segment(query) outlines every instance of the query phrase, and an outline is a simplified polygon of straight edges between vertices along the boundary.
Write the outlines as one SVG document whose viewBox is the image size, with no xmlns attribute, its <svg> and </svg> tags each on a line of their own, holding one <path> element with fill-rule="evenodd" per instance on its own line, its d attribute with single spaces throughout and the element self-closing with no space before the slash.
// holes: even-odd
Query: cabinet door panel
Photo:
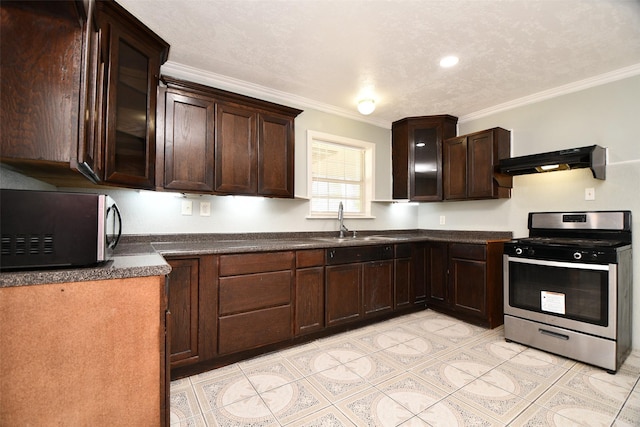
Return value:
<svg viewBox="0 0 640 427">
<path fill-rule="evenodd" d="M 393 310 L 393 261 L 374 261 L 363 264 L 363 310 L 365 316 L 380 314 Z"/>
<path fill-rule="evenodd" d="M 291 305 L 247 312 L 219 318 L 219 354 L 226 354 L 250 349 L 290 339 L 291 335 Z"/>
<path fill-rule="evenodd" d="M 444 143 L 444 152 L 443 156 L 444 162 L 444 198 L 448 200 L 457 199 L 463 199 L 467 197 L 467 181 L 473 180 L 473 176 L 467 176 L 467 137 L 447 139 Z"/>
<path fill-rule="evenodd" d="M 394 307 L 396 310 L 411 306 L 412 273 L 411 275 L 412 263 L 410 258 L 405 259 L 396 259 L 394 267 L 395 306 Z"/>
<path fill-rule="evenodd" d="M 295 318 L 295 329 L 296 335 L 299 335 L 320 330 L 324 327 L 324 267 L 297 269 L 296 276 Z"/>
<path fill-rule="evenodd" d="M 430 244 L 426 246 L 425 256 L 427 285 L 427 305 L 443 307 L 448 307 L 450 297 L 448 292 L 447 273 L 448 260 L 447 249 L 447 244 Z"/>
<path fill-rule="evenodd" d="M 172 366 L 179 366 L 187 362 L 191 363 L 197 360 L 199 356 L 198 349 L 198 339 L 199 265 L 198 259 L 176 259 L 168 261 L 172 268 L 169 278 L 169 309 L 171 313 L 170 338 L 170 358 Z"/>
<path fill-rule="evenodd" d="M 458 312 L 465 313 L 479 318 L 484 320 L 486 316 L 486 262 L 481 261 L 455 258 L 451 258 L 451 267 L 450 280 L 452 281 L 454 309 Z"/>
<path fill-rule="evenodd" d="M 189 97 L 167 91 L 166 96 L 165 129 L 165 140 L 164 187 L 170 189 L 201 191 L 213 192 L 214 170 L 214 122 L 215 106 L 214 101 Z"/>
<path fill-rule="evenodd" d="M 494 195 L 494 184 L 493 179 L 494 173 L 493 169 L 496 159 L 494 159 L 494 144 L 493 131 L 473 135 L 468 138 L 468 150 L 469 160 L 468 165 L 469 169 L 468 190 L 468 197 L 473 198 L 485 197 L 489 198 Z"/>
<path fill-rule="evenodd" d="M 43 11 L 34 12 L 28 8 L 43 8 L 37 4 L 26 8 L 24 2 L 2 2 L 2 23 L 0 27 L 2 42 L 0 53 L 1 74 L 0 85 L 1 100 L 0 117 L 2 128 L 0 135 L 0 153 L 3 159 L 47 160 L 53 162 L 69 163 L 73 151 L 74 157 L 78 136 L 79 114 L 78 110 L 82 52 L 82 29 L 77 12 L 71 3 L 56 2 L 51 15 Z"/>
<path fill-rule="evenodd" d="M 256 113 L 252 110 L 220 103 L 217 108 L 216 119 L 216 131 L 215 154 L 216 158 L 215 171 L 215 191 L 224 193 L 245 194 L 256 194 L 257 190 L 256 123 Z"/>
<path fill-rule="evenodd" d="M 361 274 L 362 269 L 360 264 L 348 264 L 346 265 L 330 266 L 326 267 L 326 325 L 331 326 L 352 321 L 358 319 L 361 315 Z"/>
<path fill-rule="evenodd" d="M 411 200 L 442 200 L 442 151 L 441 126 L 428 127 L 424 126 L 410 126 L 409 139 L 409 143 L 412 148 L 413 158 L 412 168 L 410 172 L 410 178 L 412 182 L 410 196 Z"/>
<path fill-rule="evenodd" d="M 268 196 L 293 197 L 294 193 L 293 187 L 294 183 L 293 178 L 294 146 L 293 119 L 261 113 L 259 119 L 258 156 L 258 194 Z"/>
</svg>

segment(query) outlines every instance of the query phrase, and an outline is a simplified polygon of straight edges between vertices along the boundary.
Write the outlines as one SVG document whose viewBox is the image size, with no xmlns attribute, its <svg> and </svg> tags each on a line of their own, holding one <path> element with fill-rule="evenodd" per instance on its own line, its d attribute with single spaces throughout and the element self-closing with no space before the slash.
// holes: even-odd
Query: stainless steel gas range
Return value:
<svg viewBox="0 0 640 427">
<path fill-rule="evenodd" d="M 530 212 L 528 221 L 529 237 L 513 240 L 504 245 L 504 330 L 506 339 L 604 368 L 610 372 L 616 372 L 631 350 L 632 278 L 631 211 L 596 211 L 592 212 Z"/>
</svg>

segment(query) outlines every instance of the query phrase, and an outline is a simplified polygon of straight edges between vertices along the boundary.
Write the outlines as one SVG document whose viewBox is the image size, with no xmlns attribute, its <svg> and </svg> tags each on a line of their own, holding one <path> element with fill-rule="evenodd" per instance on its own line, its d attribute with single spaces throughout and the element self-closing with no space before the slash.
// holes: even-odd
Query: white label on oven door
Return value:
<svg viewBox="0 0 640 427">
<path fill-rule="evenodd" d="M 565 295 L 561 293 L 545 291 L 541 291 L 541 309 L 544 311 L 560 314 L 565 314 Z"/>
</svg>

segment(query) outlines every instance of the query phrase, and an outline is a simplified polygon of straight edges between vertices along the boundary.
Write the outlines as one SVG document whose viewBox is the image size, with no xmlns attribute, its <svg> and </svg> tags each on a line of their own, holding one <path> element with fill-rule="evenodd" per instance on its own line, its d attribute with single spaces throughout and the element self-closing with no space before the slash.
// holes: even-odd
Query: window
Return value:
<svg viewBox="0 0 640 427">
<path fill-rule="evenodd" d="M 371 213 L 370 207 L 373 190 L 373 175 L 374 151 L 375 145 L 371 143 L 308 130 L 308 172 L 309 194 L 311 198 L 310 209 L 310 217 L 333 218 L 337 215 L 339 203 L 343 202 L 345 217 L 358 218 L 370 217 Z"/>
</svg>

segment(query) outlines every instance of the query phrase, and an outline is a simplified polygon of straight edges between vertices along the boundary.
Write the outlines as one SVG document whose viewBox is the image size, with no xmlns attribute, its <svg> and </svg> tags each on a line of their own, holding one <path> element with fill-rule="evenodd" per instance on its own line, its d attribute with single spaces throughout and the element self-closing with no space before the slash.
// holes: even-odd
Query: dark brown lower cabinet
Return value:
<svg viewBox="0 0 640 427">
<path fill-rule="evenodd" d="M 502 242 L 489 242 L 485 244 L 454 243 L 439 241 L 390 245 L 357 246 L 306 250 L 175 257 L 166 258 L 173 269 L 169 276 L 170 339 L 172 379 L 194 374 L 272 349 L 301 342 L 398 313 L 430 307 L 472 323 L 493 327 L 502 324 Z"/>
<path fill-rule="evenodd" d="M 327 249 L 326 282 L 326 323 L 327 327 L 353 322 L 362 318 L 388 313 L 393 310 L 393 264 L 394 251 L 392 245 L 370 246 Z"/>
<path fill-rule="evenodd" d="M 169 309 L 171 322 L 169 326 L 170 342 L 170 363 L 172 368 L 197 363 L 215 356 L 217 351 L 216 347 L 217 287 L 215 281 L 216 258 L 212 256 L 201 256 L 199 257 L 167 257 L 167 261 L 172 268 L 171 272 L 168 277 L 169 285 Z"/>
<path fill-rule="evenodd" d="M 395 246 L 394 275 L 394 310 L 403 310 L 412 306 L 412 296 L 414 279 L 413 276 L 413 264 L 411 254 L 411 244 L 400 244 Z"/>
<path fill-rule="evenodd" d="M 252 349 L 288 340 L 293 337 L 293 288 L 295 255 L 293 251 L 229 255 L 220 255 L 219 266 L 218 350 L 220 355 L 224 355 Z"/>
<path fill-rule="evenodd" d="M 393 284 L 394 260 L 385 260 L 383 261 L 372 261 L 363 264 L 363 314 L 367 317 L 387 313 L 393 311 L 394 291 Z"/>
<path fill-rule="evenodd" d="M 423 252 L 425 256 L 424 264 L 428 293 L 427 306 L 469 322 L 492 328 L 496 327 L 503 323 L 502 260 L 502 254 L 503 242 L 489 242 L 485 244 L 451 243 L 427 243 Z"/>
<path fill-rule="evenodd" d="M 449 307 L 449 296 L 447 279 L 448 271 L 448 243 L 424 243 L 424 273 L 426 284 L 426 303 L 428 307 L 445 309 Z"/>
<path fill-rule="evenodd" d="M 324 250 L 308 250 L 296 252 L 295 304 L 295 320 L 294 331 L 297 336 L 319 331 L 323 329 L 325 317 L 324 312 Z"/>
<path fill-rule="evenodd" d="M 414 245 L 413 257 L 415 265 L 415 280 L 413 300 L 414 304 L 419 305 L 426 305 L 430 307 L 446 306 L 446 297 L 447 253 L 448 244 L 443 242 L 425 242 Z"/>
<path fill-rule="evenodd" d="M 361 306 L 362 308 L 361 295 L 362 269 L 360 264 L 345 264 L 347 265 L 326 266 L 326 325 L 329 327 L 355 321 L 361 317 Z"/>
</svg>

